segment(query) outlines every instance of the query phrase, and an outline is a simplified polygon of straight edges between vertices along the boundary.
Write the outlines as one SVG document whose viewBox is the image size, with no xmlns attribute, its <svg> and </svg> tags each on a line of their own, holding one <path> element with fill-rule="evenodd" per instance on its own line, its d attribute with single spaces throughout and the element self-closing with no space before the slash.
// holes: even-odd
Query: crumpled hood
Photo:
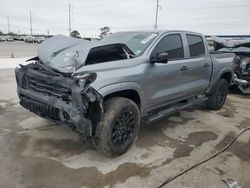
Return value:
<svg viewBox="0 0 250 188">
<path fill-rule="evenodd" d="M 212 38 L 215 44 L 215 49 L 213 50 L 218 51 L 228 52 L 237 53 L 250 53 L 250 40 L 234 41 L 236 40 L 227 40 L 214 36 L 210 37 Z"/>
<path fill-rule="evenodd" d="M 58 35 L 56 36 L 46 40 L 38 46 L 38 58 L 45 64 L 57 69 L 63 69 L 67 72 L 71 72 L 72 67 L 71 66 L 72 64 L 76 64 L 76 67 L 83 63 L 84 63 L 85 60 L 90 49 L 96 46 L 101 45 L 96 42 L 79 39 L 68 37 L 62 35 Z"/>
<path fill-rule="evenodd" d="M 89 53 L 91 49 L 95 51 L 91 55 L 93 56 L 97 56 L 98 52 L 107 49 L 111 46 L 117 48 L 115 47 L 125 48 L 130 54 L 134 54 L 125 44 L 119 43 L 103 43 L 100 41 L 90 41 L 81 39 L 77 39 L 60 35 L 56 36 L 46 40 L 38 46 L 38 57 L 41 62 L 46 65 L 56 69 L 62 72 L 66 72 L 71 73 L 78 69 L 80 67 L 84 66 Z M 95 48 L 97 47 L 99 49 L 95 50 L 93 48 Z"/>
</svg>

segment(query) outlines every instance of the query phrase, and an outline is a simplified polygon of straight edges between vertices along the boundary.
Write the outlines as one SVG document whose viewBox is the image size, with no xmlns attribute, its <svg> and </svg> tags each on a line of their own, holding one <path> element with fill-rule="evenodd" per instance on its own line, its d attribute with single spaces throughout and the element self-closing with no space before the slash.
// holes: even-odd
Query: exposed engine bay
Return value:
<svg viewBox="0 0 250 188">
<path fill-rule="evenodd" d="M 82 67 L 86 65 L 91 65 L 100 63 L 104 62 L 108 62 L 122 60 L 131 59 L 135 57 L 144 50 L 149 43 L 138 42 L 137 46 L 130 46 L 136 48 L 134 49 L 129 48 L 127 44 L 116 41 L 113 43 L 108 43 L 111 41 L 91 41 L 76 39 L 59 35 L 46 40 L 38 46 L 38 57 L 41 62 L 50 67 L 52 67 L 62 72 L 69 72 L 71 73 Z"/>
<path fill-rule="evenodd" d="M 235 53 L 236 55 L 234 62 L 235 62 L 233 84 L 237 86 L 243 94 L 244 93 L 250 94 L 250 40 L 244 40 L 238 41 L 230 40 L 226 40 L 216 37 L 211 37 L 214 41 L 214 50 L 218 52 L 228 52 Z"/>
<path fill-rule="evenodd" d="M 89 53 L 86 60 L 85 64 L 88 65 L 104 62 L 106 62 L 120 60 L 127 59 L 135 57 L 134 56 L 133 52 L 125 45 L 123 44 L 111 44 L 109 45 L 108 45 L 97 47 L 92 48 Z"/>
</svg>

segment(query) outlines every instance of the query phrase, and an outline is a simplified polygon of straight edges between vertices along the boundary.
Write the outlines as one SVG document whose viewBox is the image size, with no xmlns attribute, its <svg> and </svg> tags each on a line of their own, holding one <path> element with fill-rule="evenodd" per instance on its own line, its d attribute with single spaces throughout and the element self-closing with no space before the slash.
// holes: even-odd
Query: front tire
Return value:
<svg viewBox="0 0 250 188">
<path fill-rule="evenodd" d="M 129 149 L 137 135 L 139 129 L 140 123 L 140 112 L 138 107 L 133 101 L 126 98 L 120 97 L 112 98 L 105 102 L 104 107 L 105 111 L 103 119 L 102 124 L 97 127 L 96 134 L 93 140 L 93 145 L 100 151 L 106 155 L 112 157 L 118 156 L 123 154 Z"/>
<path fill-rule="evenodd" d="M 225 102 L 227 97 L 228 91 L 229 86 L 227 80 L 225 79 L 220 79 L 217 85 L 215 92 L 210 96 L 206 102 L 208 110 L 209 109 L 214 110 L 218 110 L 222 108 Z"/>
</svg>

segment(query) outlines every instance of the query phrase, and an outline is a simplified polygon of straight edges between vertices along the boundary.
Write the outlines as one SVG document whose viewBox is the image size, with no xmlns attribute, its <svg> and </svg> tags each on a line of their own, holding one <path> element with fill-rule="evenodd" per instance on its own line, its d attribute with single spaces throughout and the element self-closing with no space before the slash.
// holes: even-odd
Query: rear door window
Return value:
<svg viewBox="0 0 250 188">
<path fill-rule="evenodd" d="M 168 54 L 169 60 L 178 59 L 183 59 L 184 57 L 184 52 L 182 40 L 180 35 L 178 34 L 171 34 L 166 36 L 162 39 L 161 40 L 157 45 L 154 50 L 154 52 L 155 54 L 163 52 L 167 52 Z"/>
<path fill-rule="evenodd" d="M 188 33 L 187 37 L 188 45 L 189 45 L 190 57 L 197 57 L 205 55 L 205 49 L 203 40 L 201 36 L 193 35 L 189 35 Z"/>
</svg>

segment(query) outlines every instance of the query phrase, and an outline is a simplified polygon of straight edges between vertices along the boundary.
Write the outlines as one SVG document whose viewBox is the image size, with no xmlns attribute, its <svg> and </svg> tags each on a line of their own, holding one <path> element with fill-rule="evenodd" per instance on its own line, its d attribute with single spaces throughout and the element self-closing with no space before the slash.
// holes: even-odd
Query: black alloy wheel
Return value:
<svg viewBox="0 0 250 188">
<path fill-rule="evenodd" d="M 135 123 L 136 118 L 135 117 L 135 113 L 129 108 L 127 109 L 126 109 L 122 112 L 121 113 L 115 121 L 114 124 L 113 129 L 112 127 L 111 138 L 112 144 L 119 147 L 126 145 L 129 140 L 133 134 L 133 133 L 135 130 Z"/>
</svg>

